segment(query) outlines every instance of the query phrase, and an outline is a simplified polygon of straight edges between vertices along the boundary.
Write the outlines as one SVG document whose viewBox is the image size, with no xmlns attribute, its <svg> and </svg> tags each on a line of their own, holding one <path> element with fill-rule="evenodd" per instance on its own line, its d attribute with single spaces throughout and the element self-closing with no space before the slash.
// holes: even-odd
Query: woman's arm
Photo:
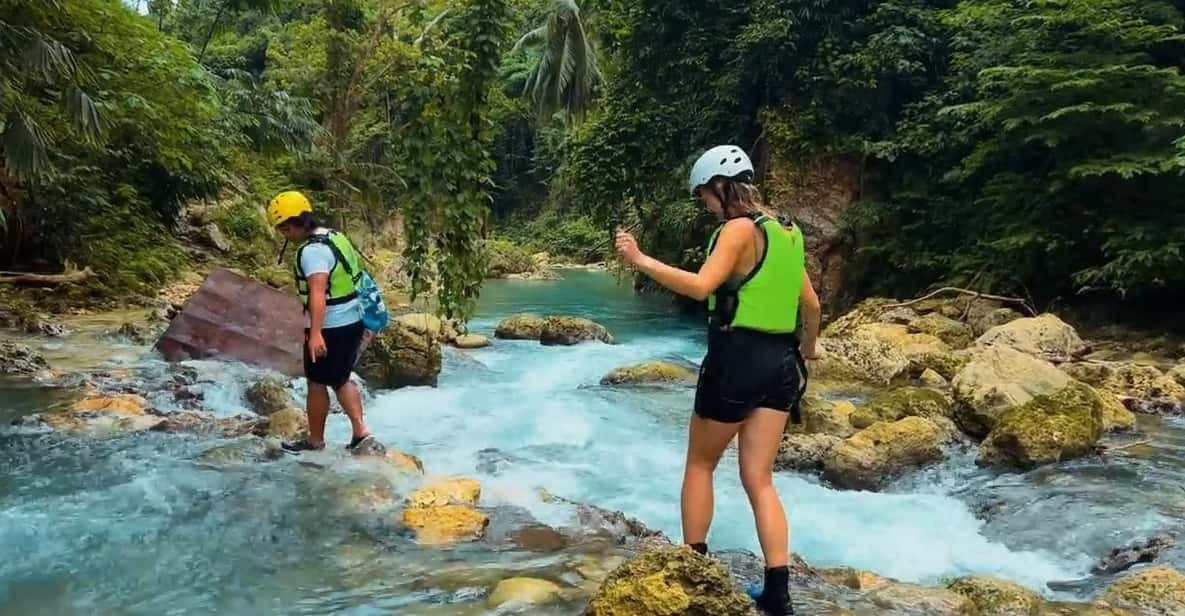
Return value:
<svg viewBox="0 0 1185 616">
<path fill-rule="evenodd" d="M 803 326 L 800 339 L 800 350 L 804 359 L 813 360 L 819 359 L 816 348 L 816 344 L 819 332 L 821 317 L 821 304 L 808 274 L 804 272 L 803 284 L 800 296 L 799 308 L 802 315 Z"/>
<path fill-rule="evenodd" d="M 754 235 L 755 223 L 749 218 L 737 218 L 725 224 L 718 237 L 715 247 L 697 274 L 667 265 L 640 252 L 634 237 L 626 232 L 619 231 L 616 240 L 616 247 L 622 258 L 663 286 L 677 293 L 702 302 L 723 283 L 734 270 L 739 256 L 744 248 Z"/>
</svg>

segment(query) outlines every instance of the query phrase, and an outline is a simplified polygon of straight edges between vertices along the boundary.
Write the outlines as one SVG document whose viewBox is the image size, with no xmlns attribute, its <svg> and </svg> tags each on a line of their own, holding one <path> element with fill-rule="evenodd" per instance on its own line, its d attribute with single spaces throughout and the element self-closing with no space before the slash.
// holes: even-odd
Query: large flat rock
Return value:
<svg viewBox="0 0 1185 616">
<path fill-rule="evenodd" d="M 293 377 L 303 376 L 302 350 L 304 327 L 302 308 L 296 296 L 260 283 L 225 269 L 215 269 L 206 279 L 197 292 L 186 303 L 154 347 L 169 361 L 210 358 L 232 359 L 272 369 Z"/>
</svg>

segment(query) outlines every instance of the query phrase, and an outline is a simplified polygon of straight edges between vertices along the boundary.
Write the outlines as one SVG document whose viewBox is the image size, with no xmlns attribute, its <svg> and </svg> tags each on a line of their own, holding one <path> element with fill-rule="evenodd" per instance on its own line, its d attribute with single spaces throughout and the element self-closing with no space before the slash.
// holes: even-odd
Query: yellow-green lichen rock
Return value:
<svg viewBox="0 0 1185 616">
<path fill-rule="evenodd" d="M 891 582 L 869 593 L 866 598 L 882 610 L 884 614 L 905 613 L 916 613 L 937 616 L 979 616 L 974 604 L 967 598 L 948 589 L 928 587 L 905 583 Z"/>
<path fill-rule="evenodd" d="M 1118 580 L 1102 596 L 1103 601 L 1112 606 L 1131 610 L 1147 616 L 1164 616 L 1185 614 L 1185 575 L 1173 568 L 1165 566 L 1158 566 L 1143 570 Z"/>
<path fill-rule="evenodd" d="M 259 415 L 267 416 L 291 406 L 293 401 L 288 389 L 280 381 L 269 378 L 265 378 L 251 385 L 245 392 L 245 397 L 252 410 Z"/>
<path fill-rule="evenodd" d="M 636 365 L 619 368 L 611 372 L 601 380 L 601 385 L 645 385 L 675 383 L 693 383 L 696 378 L 696 373 L 685 367 L 662 361 L 651 361 Z"/>
<path fill-rule="evenodd" d="M 930 313 L 910 322 L 908 325 L 910 332 L 930 334 L 940 339 L 954 349 L 960 349 L 965 348 L 971 344 L 975 337 L 971 327 L 961 322 L 937 313 Z"/>
<path fill-rule="evenodd" d="M 1103 405 L 1099 396 L 1088 385 L 1074 382 L 1053 395 L 1037 397 L 1023 405 L 1006 412 L 982 444 L 977 462 L 982 465 L 1002 465 L 1027 468 L 1083 456 L 1091 452 L 1103 433 Z"/>
<path fill-rule="evenodd" d="M 850 417 L 856 410 L 854 404 L 846 400 L 829 400 L 816 394 L 807 393 L 802 400 L 801 406 L 802 416 L 802 424 L 796 424 L 787 421 L 786 434 L 826 434 L 846 438 L 857 431 L 850 421 Z"/>
<path fill-rule="evenodd" d="M 629 561 L 609 575 L 593 597 L 586 611 L 586 616 L 751 616 L 752 601 L 737 590 L 728 572 L 717 562 L 699 555 L 685 547 L 668 547 L 645 553 Z"/>
<path fill-rule="evenodd" d="M 970 360 L 951 382 L 955 403 L 955 420 L 964 431 L 975 437 L 985 437 L 994 427 L 1000 415 L 1040 395 L 1048 395 L 1060 391 L 1073 381 L 1070 377 L 1050 363 L 1007 347 L 1000 346 L 976 350 L 971 355 Z"/>
<path fill-rule="evenodd" d="M 1038 594 L 1017 584 L 989 576 L 967 576 L 954 581 L 948 585 L 948 589 L 969 599 L 981 614 L 989 614 L 999 616 L 1033 616 L 1045 601 Z"/>
<path fill-rule="evenodd" d="M 951 418 L 953 414 L 952 409 L 952 401 L 941 393 L 930 389 L 915 387 L 904 387 L 877 395 L 862 407 L 856 409 L 850 416 L 851 423 L 855 428 L 863 429 L 879 421 L 895 421 L 906 417 L 915 416 L 928 418 L 939 417 Z"/>
<path fill-rule="evenodd" d="M 605 327 L 595 322 L 585 318 L 562 316 L 555 316 L 545 319 L 539 339 L 542 344 L 550 346 L 570 346 L 585 342 L 597 341 L 609 344 L 613 344 L 613 339 Z"/>
<path fill-rule="evenodd" d="M 1170 376 L 1162 372 L 1157 367 L 1127 362 L 1086 362 L 1065 365 L 1061 368 L 1075 378 L 1106 392 L 1119 396 L 1144 400 L 1163 398 L 1185 399 L 1185 387 Z"/>
<path fill-rule="evenodd" d="M 510 315 L 498 324 L 495 331 L 495 337 L 500 339 L 517 340 L 539 340 L 542 334 L 545 321 L 542 316 L 526 313 Z"/>
<path fill-rule="evenodd" d="M 824 465 L 824 478 L 841 488 L 871 490 L 878 488 L 883 482 L 908 470 L 941 459 L 943 455 L 942 443 L 947 439 L 942 430 L 930 420 L 919 417 L 908 417 L 892 423 L 877 423 L 857 433 L 834 447 L 828 452 Z"/>
<path fill-rule="evenodd" d="M 492 609 L 496 609 L 504 605 L 511 606 L 542 605 L 555 600 L 561 593 L 561 587 L 553 582 L 537 578 L 525 577 L 516 577 L 500 581 L 487 600 L 487 605 Z"/>
</svg>

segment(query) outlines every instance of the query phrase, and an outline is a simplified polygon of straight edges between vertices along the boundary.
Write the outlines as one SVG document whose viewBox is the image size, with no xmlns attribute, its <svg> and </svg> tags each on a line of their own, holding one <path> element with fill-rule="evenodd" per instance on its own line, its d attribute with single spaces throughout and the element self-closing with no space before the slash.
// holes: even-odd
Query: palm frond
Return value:
<svg viewBox="0 0 1185 616">
<path fill-rule="evenodd" d="M 596 86 L 602 79 L 595 57 L 595 51 L 585 32 L 575 0 L 558 0 L 545 25 L 526 33 L 515 46 L 515 50 L 526 45 L 541 45 L 543 49 L 535 65 L 525 80 L 523 93 L 532 101 L 537 117 L 547 120 L 562 110 L 570 121 L 579 121 L 591 106 Z"/>
<path fill-rule="evenodd" d="M 21 179 L 32 179 L 45 173 L 48 169 L 49 163 L 47 149 L 50 138 L 49 133 L 31 117 L 19 111 L 14 111 L 9 114 L 4 123 L 3 131 L 0 135 L 0 148 L 4 150 L 5 166 Z"/>
<path fill-rule="evenodd" d="M 72 128 L 85 140 L 92 143 L 97 141 L 102 134 L 103 126 L 103 119 L 96 103 L 85 91 L 75 86 L 70 86 L 64 93 L 63 100 L 67 115 L 71 122 Z"/>
</svg>

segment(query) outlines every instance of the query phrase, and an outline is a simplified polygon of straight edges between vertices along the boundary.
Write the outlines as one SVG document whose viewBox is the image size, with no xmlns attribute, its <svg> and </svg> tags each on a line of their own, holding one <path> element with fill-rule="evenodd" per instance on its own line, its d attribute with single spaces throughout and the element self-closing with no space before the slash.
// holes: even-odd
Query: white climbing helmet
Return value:
<svg viewBox="0 0 1185 616">
<path fill-rule="evenodd" d="M 694 198 L 697 187 L 707 184 L 716 177 L 736 178 L 741 175 L 754 173 L 754 168 L 748 156 L 740 147 L 731 145 L 720 145 L 707 150 L 695 163 L 692 168 L 689 179 L 689 191 Z"/>
</svg>

